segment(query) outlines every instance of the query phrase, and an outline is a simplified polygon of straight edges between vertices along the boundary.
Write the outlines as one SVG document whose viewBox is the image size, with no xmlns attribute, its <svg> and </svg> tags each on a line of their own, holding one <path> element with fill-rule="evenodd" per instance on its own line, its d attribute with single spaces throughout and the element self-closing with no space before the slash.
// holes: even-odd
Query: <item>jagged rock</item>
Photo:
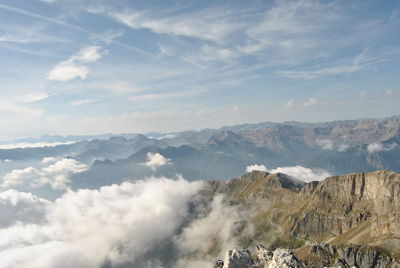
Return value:
<svg viewBox="0 0 400 268">
<path fill-rule="evenodd" d="M 321 268 L 329 267 L 334 268 L 383 268 L 385 267 L 400 268 L 400 263 L 388 255 L 370 247 L 357 245 L 347 246 L 337 246 L 324 243 L 312 242 L 305 246 L 310 248 L 308 252 L 311 256 L 310 260 L 301 262 L 291 250 L 279 248 L 273 251 L 271 251 L 259 244 L 256 245 L 257 252 L 253 259 L 249 250 L 229 250 L 225 257 L 225 261 L 218 260 L 215 264 L 214 268 L 304 268 L 306 267 Z"/>
<path fill-rule="evenodd" d="M 253 259 L 252 259 L 250 251 L 245 249 L 241 250 L 238 250 L 234 249 L 232 250 L 228 250 L 228 253 L 227 251 L 223 264 L 224 262 L 223 268 L 242 268 L 253 267 Z"/>
<path fill-rule="evenodd" d="M 225 260 L 222 264 L 223 266 L 216 266 L 216 264 L 221 265 L 221 262 L 217 261 L 214 267 L 233 268 L 302 268 L 303 266 L 294 254 L 290 250 L 284 249 L 277 249 L 274 251 L 270 251 L 261 245 L 259 243 L 257 246 L 257 253 L 255 259 L 252 258 L 249 250 L 229 250 L 225 256 Z"/>
</svg>

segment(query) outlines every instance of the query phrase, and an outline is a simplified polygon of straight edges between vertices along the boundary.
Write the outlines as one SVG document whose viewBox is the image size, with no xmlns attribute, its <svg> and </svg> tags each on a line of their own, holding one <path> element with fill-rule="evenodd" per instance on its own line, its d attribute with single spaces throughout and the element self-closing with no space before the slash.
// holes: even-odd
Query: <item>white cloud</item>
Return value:
<svg viewBox="0 0 400 268">
<path fill-rule="evenodd" d="M 81 190 L 76 192 L 70 191 L 52 203 L 43 207 L 44 217 L 33 224 L 31 220 L 26 221 L 24 217 L 20 218 L 20 222 L 6 228 L 0 228 L 0 258 L 4 268 L 28 267 L 33 268 L 72 268 L 76 267 L 87 268 L 101 267 L 107 262 L 113 267 L 121 265 L 137 264 L 141 257 L 153 250 L 167 239 L 171 240 L 187 215 L 188 203 L 201 188 L 202 184 L 198 182 L 189 182 L 182 180 L 170 180 L 162 178 L 103 187 L 98 190 Z M 151 262 L 157 263 L 157 259 Z"/>
<path fill-rule="evenodd" d="M 393 89 L 390 89 L 386 90 L 385 94 L 386 92 L 386 95 L 390 96 L 393 95 L 394 92 Z"/>
<path fill-rule="evenodd" d="M 149 167 L 155 171 L 157 168 L 162 166 L 171 164 L 171 163 L 170 159 L 165 158 L 164 156 L 158 153 L 154 153 L 148 152 L 147 155 L 148 162 L 142 163 L 142 165 Z"/>
<path fill-rule="evenodd" d="M 8 173 L 3 177 L 3 182 L 0 187 L 7 188 L 11 186 L 18 185 L 27 183 L 34 187 L 40 187 L 48 185 L 54 189 L 61 190 L 68 189 L 70 182 L 70 177 L 74 174 L 80 173 L 86 171 L 90 167 L 73 159 L 65 159 L 57 160 L 53 158 L 43 158 L 42 163 L 50 165 L 38 169 L 33 167 L 28 167 L 24 169 L 15 169 Z"/>
<path fill-rule="evenodd" d="M 89 72 L 89 68 L 85 66 L 80 66 L 73 64 L 75 63 L 67 62 L 62 62 L 53 68 L 49 73 L 47 78 L 48 80 L 61 81 L 67 81 L 71 80 L 75 78 L 79 78 L 83 80 L 86 79 L 87 76 Z"/>
<path fill-rule="evenodd" d="M 0 229 L 10 225 L 15 224 L 18 222 L 31 223 L 35 223 L 44 218 L 44 211 L 46 207 L 51 203 L 44 199 L 39 198 L 35 196 L 30 193 L 24 193 L 10 189 L 0 193 Z"/>
<path fill-rule="evenodd" d="M 33 184 L 36 187 L 40 187 L 46 185 L 50 185 L 54 189 L 58 189 L 60 190 L 67 189 L 70 182 L 69 178 L 73 174 L 81 173 L 88 170 L 90 167 L 73 159 L 62 159 L 47 167 L 41 169 L 40 175 L 39 179 L 34 181 Z"/>
<path fill-rule="evenodd" d="M 325 170 L 321 169 L 312 169 L 297 165 L 298 166 L 279 167 L 275 169 L 269 170 L 268 171 L 268 172 L 273 173 L 279 173 L 277 172 L 283 173 L 292 177 L 299 180 L 306 182 L 315 181 L 319 181 L 324 179 L 327 177 L 331 176 L 331 174 Z"/>
<path fill-rule="evenodd" d="M 384 151 L 389 151 L 394 149 L 397 145 L 397 143 L 393 143 L 386 145 L 383 144 L 379 142 L 377 142 L 375 143 L 369 144 L 367 147 L 367 149 L 369 153 L 374 153 Z"/>
<path fill-rule="evenodd" d="M 318 101 L 316 98 L 313 97 L 309 99 L 310 100 L 304 102 L 303 105 L 305 107 L 313 106 L 317 105 Z"/>
<path fill-rule="evenodd" d="M 270 173 L 283 173 L 293 178 L 293 179 L 305 182 L 308 182 L 316 180 L 322 180 L 332 175 L 330 173 L 322 169 L 312 169 L 297 165 L 297 166 L 278 167 L 278 168 L 273 169 L 269 169 L 264 165 L 258 165 L 254 164 L 256 165 L 251 165 L 246 167 L 246 172 L 250 172 L 255 170 L 260 171 L 262 171 Z"/>
<path fill-rule="evenodd" d="M 53 157 L 47 157 L 43 158 L 41 162 L 44 164 L 47 164 L 56 162 L 60 159 Z"/>
<path fill-rule="evenodd" d="M 91 103 L 95 102 L 95 100 L 89 99 L 81 99 L 83 100 L 78 100 L 70 102 L 68 105 L 72 107 L 74 107 L 82 105 Z"/>
<path fill-rule="evenodd" d="M 71 80 L 75 78 L 79 78 L 83 80 L 86 78 L 89 73 L 89 68 L 83 64 L 94 62 L 98 60 L 102 57 L 102 53 L 100 52 L 101 48 L 100 46 L 90 46 L 83 48 L 77 53 L 66 60 L 61 62 L 54 67 L 49 73 L 47 77 L 48 80 L 61 81 L 67 81 Z"/>
<path fill-rule="evenodd" d="M 328 139 L 324 139 L 326 140 L 317 140 L 317 144 L 325 150 L 333 150 L 333 141 Z"/>
<path fill-rule="evenodd" d="M 253 165 L 247 166 L 246 168 L 246 172 L 257 171 L 265 171 L 266 173 L 267 169 L 264 165 L 259 165 L 255 164 Z"/>
<path fill-rule="evenodd" d="M 6 188 L 11 187 L 9 186 L 19 185 L 26 181 L 32 181 L 37 178 L 37 177 L 40 172 L 39 170 L 33 167 L 26 167 L 28 168 L 20 169 L 15 169 L 3 176 L 3 184 L 2 182 L 1 187 Z"/>
<path fill-rule="evenodd" d="M 82 49 L 75 55 L 70 58 L 71 61 L 85 63 L 95 62 L 101 58 L 102 56 L 101 52 L 100 54 L 101 47 L 99 46 L 90 46 Z"/>
<path fill-rule="evenodd" d="M 50 96 L 47 93 L 43 92 L 36 92 L 29 94 L 25 95 L 22 101 L 23 102 L 27 103 L 40 101 L 41 100 L 47 99 Z"/>
</svg>

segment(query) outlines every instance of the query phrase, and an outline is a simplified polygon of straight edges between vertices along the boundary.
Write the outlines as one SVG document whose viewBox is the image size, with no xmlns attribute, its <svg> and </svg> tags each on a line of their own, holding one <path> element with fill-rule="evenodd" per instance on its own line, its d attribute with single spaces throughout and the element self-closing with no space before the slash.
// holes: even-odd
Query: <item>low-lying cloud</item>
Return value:
<svg viewBox="0 0 400 268">
<path fill-rule="evenodd" d="M 175 241 L 179 248 L 179 253 L 183 256 L 201 256 L 199 259 L 192 257 L 190 261 L 183 257 L 177 262 L 177 267 L 194 267 L 198 268 L 207 267 L 211 267 L 211 262 L 207 262 L 207 254 L 211 248 L 217 249 L 216 256 L 223 256 L 227 250 L 240 247 L 238 232 L 243 230 L 248 235 L 252 234 L 252 226 L 247 222 L 249 218 L 248 211 L 244 211 L 235 206 L 230 206 L 224 203 L 224 195 L 216 195 L 210 206 L 210 211 L 204 216 L 193 222 L 183 230 L 181 234 Z"/>
<path fill-rule="evenodd" d="M 38 142 L 30 143 L 26 142 L 20 143 L 0 144 L 0 149 L 6 149 L 25 148 L 31 148 L 48 147 L 52 147 L 60 145 L 65 145 L 74 143 L 76 143 L 72 141 L 70 142 Z"/>
<path fill-rule="evenodd" d="M 331 176 L 331 174 L 325 170 L 321 169 L 312 169 L 297 165 L 298 166 L 279 167 L 275 169 L 269 170 L 268 171 L 268 172 L 273 173 L 279 173 L 277 172 L 283 173 L 290 176 L 294 178 L 305 182 L 318 181 L 322 180 L 330 176 Z"/>
<path fill-rule="evenodd" d="M 246 172 L 250 172 L 255 170 L 268 172 L 271 173 L 283 173 L 295 179 L 306 182 L 315 181 L 319 181 L 324 179 L 332 175 L 327 171 L 323 169 L 312 169 L 304 167 L 299 165 L 293 166 L 280 167 L 273 169 L 269 169 L 264 165 L 260 165 L 254 164 L 256 165 L 251 165 L 246 167 Z"/>
<path fill-rule="evenodd" d="M 30 193 L 19 192 L 10 188 L 9 190 L 0 193 L 0 228 L 10 226 L 8 225 L 19 223 L 17 222 L 32 223 L 38 222 L 44 218 L 44 212 L 46 208 L 50 203 L 50 202 L 44 199 L 35 196 Z"/>
<path fill-rule="evenodd" d="M 321 140 L 317 140 L 316 142 L 318 146 L 325 150 L 336 150 L 339 152 L 346 152 L 349 147 L 349 145 L 345 143 L 338 143 L 333 141 L 329 139 L 325 139 Z"/>
<path fill-rule="evenodd" d="M 386 145 L 379 142 L 377 142 L 375 143 L 369 144 L 367 147 L 367 149 L 369 153 L 374 153 L 384 151 L 388 151 L 393 150 L 396 146 L 397 148 L 397 143 L 393 143 Z"/>
<path fill-rule="evenodd" d="M 162 166 L 171 164 L 171 160 L 158 153 L 147 152 L 147 162 L 141 164 L 143 165 L 149 167 L 154 171 L 158 168 Z"/>
<path fill-rule="evenodd" d="M 47 185 L 56 190 L 64 190 L 69 188 L 70 181 L 70 177 L 74 174 L 80 173 L 88 170 L 89 166 L 74 159 L 67 158 L 63 159 L 49 158 L 43 158 L 42 163 L 46 165 L 40 168 L 30 167 L 22 169 L 15 169 L 5 175 L 0 186 L 4 188 L 8 188 L 17 185 L 28 184 L 32 187 L 41 187 Z"/>
<path fill-rule="evenodd" d="M 159 246 L 166 240 L 173 237 L 188 213 L 188 204 L 191 199 L 202 187 L 202 182 L 189 182 L 182 179 L 174 180 L 160 178 L 102 187 L 98 190 L 89 190 L 69 191 L 54 202 L 44 201 L 29 194 L 14 192 L 4 192 L 0 194 L 0 200 L 6 200 L 2 207 L 2 211 L 14 210 L 14 214 L 9 214 L 11 220 L 6 227 L 0 228 L 0 258 L 4 268 L 28 267 L 33 268 L 83 268 L 114 267 L 132 264 Z M 151 264 L 162 263 L 159 259 L 146 258 Z M 14 206 L 22 202 L 30 204 L 26 206 Z M 24 209 L 36 205 L 36 210 Z M 160 265 L 147 267 L 165 267 Z M 176 241 L 187 241 L 180 239 Z M 30 214 L 35 217 L 30 218 Z"/>
</svg>

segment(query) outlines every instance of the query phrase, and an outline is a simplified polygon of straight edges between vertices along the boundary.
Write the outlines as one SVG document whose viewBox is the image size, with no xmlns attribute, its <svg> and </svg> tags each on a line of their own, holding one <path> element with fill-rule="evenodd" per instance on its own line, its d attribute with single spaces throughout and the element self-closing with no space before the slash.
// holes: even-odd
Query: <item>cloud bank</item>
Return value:
<svg viewBox="0 0 400 268">
<path fill-rule="evenodd" d="M 88 190 L 70 191 L 52 203 L 40 199 L 29 194 L 8 191 L 0 194 L 1 211 L 14 210 L 14 214 L 9 214 L 11 221 L 6 223 L 6 227 L 0 228 L 0 257 L 3 268 L 29 267 L 34 268 L 84 268 L 113 267 L 132 264 L 151 251 L 167 239 L 171 239 L 187 214 L 187 206 L 190 199 L 203 185 L 199 182 L 188 182 L 182 179 L 178 180 L 172 180 L 161 178 L 103 187 L 98 190 Z M 157 264 L 156 259 L 148 263 Z M 21 207 L 14 204 L 26 204 Z M 33 207 L 37 209 L 24 209 Z"/>
<path fill-rule="evenodd" d="M 69 188 L 70 181 L 70 177 L 74 174 L 80 173 L 88 170 L 89 166 L 82 163 L 74 159 L 66 158 L 61 160 L 54 158 L 43 158 L 42 163 L 46 165 L 41 168 L 29 167 L 22 169 L 15 169 L 5 175 L 0 186 L 6 188 L 17 185 L 25 184 L 26 183 L 33 187 L 41 187 L 48 185 L 52 188 L 58 190 L 64 190 Z"/>
</svg>

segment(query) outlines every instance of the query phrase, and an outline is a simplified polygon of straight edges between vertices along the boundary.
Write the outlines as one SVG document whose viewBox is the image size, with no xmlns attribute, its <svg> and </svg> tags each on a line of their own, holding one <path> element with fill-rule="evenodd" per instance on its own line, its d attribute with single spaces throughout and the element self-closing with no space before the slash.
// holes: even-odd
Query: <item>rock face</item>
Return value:
<svg viewBox="0 0 400 268">
<path fill-rule="evenodd" d="M 344 233 L 364 222 L 369 220 L 370 224 L 370 238 L 373 239 L 388 235 L 396 237 L 400 237 L 400 175 L 389 171 L 383 170 L 369 173 L 360 173 L 331 177 L 319 182 L 307 183 L 300 192 L 300 196 L 309 200 L 306 211 L 296 213 L 290 216 L 296 220 L 291 230 L 292 234 L 311 237 L 315 237 L 329 233 L 339 235 Z"/>
<path fill-rule="evenodd" d="M 226 254 L 224 261 L 224 265 L 223 268 L 237 268 L 248 267 L 252 267 L 253 263 L 253 260 L 252 260 L 250 251 L 243 249 L 245 250 L 240 250 L 232 249 L 234 250 L 229 250 Z"/>
<path fill-rule="evenodd" d="M 313 243 L 309 250 L 310 255 L 314 257 L 314 260 L 307 263 L 309 267 L 324 267 L 325 265 L 329 265 L 337 267 L 342 267 L 346 268 L 355 267 L 369 268 L 400 267 L 400 263 L 387 254 L 378 251 L 366 246 L 354 245 L 356 246 L 336 246 L 325 243 Z"/>
<path fill-rule="evenodd" d="M 299 260 L 293 251 L 281 248 L 271 251 L 259 244 L 255 247 L 257 251 L 254 259 L 248 250 L 229 250 L 226 254 L 224 261 L 218 260 L 213 267 L 218 268 L 305 268 L 309 267 L 318 268 L 332 267 L 337 268 L 383 268 L 387 267 L 396 268 L 400 268 L 400 263 L 388 255 L 380 252 L 369 247 L 363 246 L 347 246 L 343 247 L 335 246 L 329 244 L 313 242 L 306 245 L 302 250 L 307 249 L 308 251 L 305 257 L 303 253 L 303 260 Z"/>
<path fill-rule="evenodd" d="M 400 174 L 385 170 L 380 170 L 369 173 L 357 173 L 346 175 L 329 177 L 322 181 L 317 181 L 304 184 L 299 184 L 282 173 L 272 174 L 266 172 L 254 171 L 239 178 L 226 181 L 215 181 L 209 182 L 209 188 L 214 194 L 223 193 L 229 202 L 253 209 L 257 213 L 253 216 L 258 227 L 269 232 L 274 232 L 273 237 L 280 237 L 285 236 L 290 243 L 294 239 L 326 241 L 324 239 L 331 239 L 332 244 L 362 244 L 382 247 L 396 254 L 400 254 Z M 280 245 L 276 247 L 292 247 L 292 245 Z M 264 243 L 263 237 L 260 241 Z"/>
<path fill-rule="evenodd" d="M 253 259 L 249 250 L 229 250 L 226 254 L 224 261 L 219 260 L 216 262 L 214 267 L 219 268 L 300 268 L 304 267 L 297 258 L 290 250 L 284 249 L 277 249 L 274 251 L 270 251 L 265 248 L 262 245 L 258 244 L 256 257 Z"/>
</svg>

